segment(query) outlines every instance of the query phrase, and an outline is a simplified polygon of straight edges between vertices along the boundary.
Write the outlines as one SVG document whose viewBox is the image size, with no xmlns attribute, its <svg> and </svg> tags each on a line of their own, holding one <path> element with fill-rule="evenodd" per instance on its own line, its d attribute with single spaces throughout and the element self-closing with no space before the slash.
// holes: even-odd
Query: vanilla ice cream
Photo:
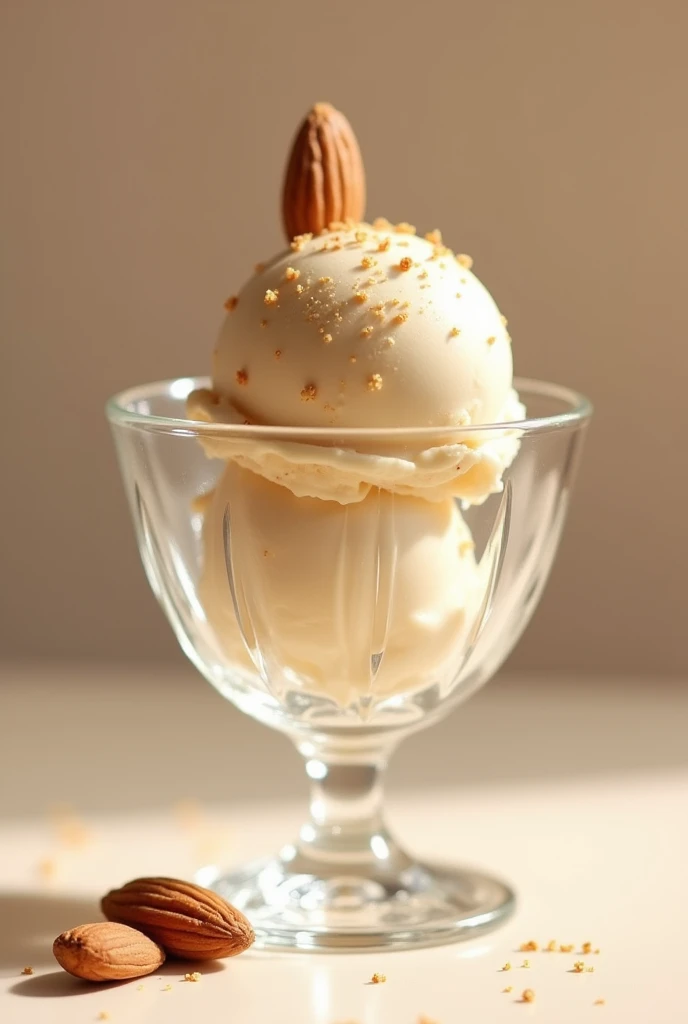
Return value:
<svg viewBox="0 0 688 1024">
<path fill-rule="evenodd" d="M 227 304 L 228 311 L 213 358 L 213 389 L 193 392 L 189 400 L 190 418 L 219 423 L 243 423 L 301 428 L 442 428 L 511 422 L 523 417 L 524 410 L 512 385 L 512 355 L 506 323 L 489 293 L 469 269 L 469 257 L 455 255 L 441 243 L 438 231 L 420 239 L 409 225 L 372 224 L 342 226 L 314 237 L 304 237 L 257 272 Z M 295 494 L 347 502 L 362 500 L 375 486 L 436 501 L 452 496 L 475 504 L 500 488 L 502 475 L 519 447 L 516 433 L 507 429 L 484 437 L 478 431 L 411 449 L 404 441 L 351 439 L 346 448 L 288 442 L 254 443 L 250 437 L 210 438 L 205 442 L 209 455 L 233 460 L 293 490 Z"/>
<path fill-rule="evenodd" d="M 209 503 L 203 525 L 205 561 L 198 593 L 224 657 L 239 667 L 264 670 L 273 693 L 295 688 L 328 697 L 343 706 L 370 695 L 380 699 L 431 683 L 448 685 L 457 669 L 457 656 L 478 619 L 484 590 L 468 529 L 452 500 L 432 503 L 379 491 L 343 508 L 338 502 L 296 497 L 287 489 L 229 463 Z"/>
</svg>

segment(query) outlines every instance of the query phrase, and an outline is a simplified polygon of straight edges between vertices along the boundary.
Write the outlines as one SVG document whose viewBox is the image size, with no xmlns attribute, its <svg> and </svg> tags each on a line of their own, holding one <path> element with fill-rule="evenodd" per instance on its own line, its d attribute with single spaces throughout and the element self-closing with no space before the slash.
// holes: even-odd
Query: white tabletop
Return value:
<svg viewBox="0 0 688 1024">
<path fill-rule="evenodd" d="M 0 1023 L 5 1024 L 90 1024 L 104 1012 L 114 1024 L 180 1024 L 191 1020 L 211 1024 L 418 1024 L 424 1017 L 438 1024 L 487 1024 L 526 1019 L 545 1024 L 603 1021 L 609 1024 L 679 1024 L 688 1018 L 685 977 L 688 898 L 688 763 L 679 764 L 674 752 L 653 768 L 641 751 L 637 766 L 619 756 L 619 768 L 589 769 L 584 721 L 560 715 L 561 735 L 577 730 L 582 772 L 558 772 L 556 745 L 535 778 L 516 770 L 511 780 L 503 768 L 460 787 L 455 777 L 447 786 L 394 787 L 389 809 L 390 824 L 413 852 L 436 859 L 477 864 L 501 875 L 518 889 L 518 913 L 504 928 L 472 942 L 414 952 L 357 955 L 267 955 L 253 950 L 233 960 L 202 966 L 199 983 L 183 982 L 186 967 L 173 962 L 146 979 L 102 987 L 88 986 L 65 975 L 51 957 L 51 943 L 59 931 L 97 917 L 97 897 L 108 889 L 142 873 L 188 876 L 203 863 L 219 857 L 229 865 L 274 849 L 296 832 L 304 806 L 283 793 L 223 804 L 179 806 L 165 789 L 165 764 L 156 759 L 148 769 L 161 780 L 159 809 L 85 811 L 76 822 L 37 811 L 30 783 L 26 816 L 6 814 L 0 825 Z M 635 699 L 637 718 L 621 747 L 642 747 L 644 735 L 671 739 L 686 711 L 685 689 L 646 688 L 625 701 L 623 688 L 615 690 L 620 722 Z M 84 747 L 90 752 L 81 768 L 102 791 L 106 808 L 118 803 L 109 790 L 132 789 L 125 762 L 135 736 L 112 732 L 94 720 Z M 48 804 L 55 802 L 56 788 L 68 799 L 75 791 L 52 747 L 34 748 L 24 734 L 24 759 L 31 779 L 38 764 Z M 602 716 L 614 740 L 611 692 L 586 693 L 588 720 L 593 736 Z M 530 741 L 522 726 L 536 714 L 536 691 L 523 685 L 513 723 L 523 744 Z M 572 954 L 517 951 L 529 939 L 576 945 Z M 39 719 L 43 716 L 31 686 L 13 694 L 15 721 L 25 701 Z M 3 770 L 2 785 L 22 802 L 21 759 L 10 776 Z M 500 757 L 499 730 L 479 738 L 487 759 Z M 0 721 L 0 750 L 22 754 L 11 742 Z M 595 972 L 572 973 L 573 963 L 582 958 Z M 93 735 L 101 735 L 99 761 L 90 753 Z M 601 952 L 584 957 L 579 949 L 586 940 Z M 374 971 L 386 974 L 385 984 L 367 985 Z M 658 706 L 663 708 L 667 730 L 651 716 Z M 572 689 L 562 683 L 561 706 L 572 700 Z M 533 1004 L 520 1001 L 526 987 L 536 992 Z M 259 753 L 263 760 L 274 738 L 264 729 L 266 746 Z M 33 976 L 22 976 L 24 966 L 34 967 Z"/>
</svg>

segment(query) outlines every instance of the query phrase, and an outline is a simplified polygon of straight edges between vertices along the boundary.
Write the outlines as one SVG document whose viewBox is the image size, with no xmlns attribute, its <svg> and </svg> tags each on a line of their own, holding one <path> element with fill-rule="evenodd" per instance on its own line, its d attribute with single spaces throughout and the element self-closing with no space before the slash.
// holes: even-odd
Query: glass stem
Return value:
<svg viewBox="0 0 688 1024">
<path fill-rule="evenodd" d="M 366 875 L 396 873 L 412 863 L 387 831 L 383 815 L 383 779 L 391 749 L 389 745 L 347 752 L 324 744 L 315 748 L 312 742 L 297 744 L 304 760 L 311 787 L 310 802 L 310 819 L 301 829 L 296 853 L 301 862 L 299 869 L 325 876 L 336 873 L 362 874 Z"/>
</svg>

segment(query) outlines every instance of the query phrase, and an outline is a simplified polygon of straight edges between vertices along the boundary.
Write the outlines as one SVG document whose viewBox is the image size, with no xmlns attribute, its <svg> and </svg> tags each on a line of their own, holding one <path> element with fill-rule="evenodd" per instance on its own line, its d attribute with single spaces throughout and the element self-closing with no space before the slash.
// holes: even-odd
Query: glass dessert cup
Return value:
<svg viewBox="0 0 688 1024">
<path fill-rule="evenodd" d="M 208 382 L 184 378 L 130 389 L 111 399 L 108 410 L 146 576 L 185 653 L 205 678 L 242 711 L 288 735 L 302 755 L 311 787 L 310 816 L 297 837 L 276 856 L 225 874 L 213 865 L 200 871 L 197 881 L 216 890 L 250 917 L 260 947 L 299 950 L 343 950 L 407 948 L 459 940 L 492 928 L 511 914 L 515 897 L 505 883 L 472 870 L 418 862 L 398 845 L 384 824 L 381 777 L 391 754 L 404 737 L 434 723 L 482 686 L 512 650 L 538 602 L 555 555 L 591 406 L 584 397 L 560 386 L 525 380 L 515 382 L 530 418 L 515 424 L 450 429 L 356 430 L 263 427 L 190 422 L 184 415 L 189 391 Z M 275 451 L 316 451 L 335 460 L 352 452 L 423 462 L 421 453 L 457 444 L 500 443 L 508 434 L 515 456 L 501 475 L 502 486 L 480 503 L 469 505 L 453 498 L 431 501 L 372 486 L 363 500 L 347 504 L 303 496 L 212 453 L 251 450 L 253 458 L 268 460 Z"/>
</svg>

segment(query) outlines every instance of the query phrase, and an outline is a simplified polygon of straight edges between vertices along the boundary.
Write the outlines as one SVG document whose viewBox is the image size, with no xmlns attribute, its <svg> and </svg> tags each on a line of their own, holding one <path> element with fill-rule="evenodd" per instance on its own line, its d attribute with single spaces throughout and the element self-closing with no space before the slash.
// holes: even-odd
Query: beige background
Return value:
<svg viewBox="0 0 688 1024">
<path fill-rule="evenodd" d="M 512 662 L 521 667 L 673 673 L 688 669 L 685 633 L 686 517 L 685 397 L 688 368 L 686 129 L 688 6 L 681 0 L 579 0 L 506 0 L 499 2 L 240 3 L 227 0 L 5 0 L 0 4 L 2 297 L 3 485 L 0 640 L 4 656 L 181 660 L 140 570 L 101 405 L 110 391 L 148 379 L 205 371 L 224 300 L 256 261 L 281 244 L 276 210 L 282 165 L 295 124 L 312 101 L 325 98 L 344 108 L 358 130 L 369 173 L 369 213 L 442 229 L 450 245 L 474 255 L 477 269 L 509 317 L 518 372 L 557 379 L 590 392 L 598 409 L 561 555 L 545 600 Z"/>
</svg>

